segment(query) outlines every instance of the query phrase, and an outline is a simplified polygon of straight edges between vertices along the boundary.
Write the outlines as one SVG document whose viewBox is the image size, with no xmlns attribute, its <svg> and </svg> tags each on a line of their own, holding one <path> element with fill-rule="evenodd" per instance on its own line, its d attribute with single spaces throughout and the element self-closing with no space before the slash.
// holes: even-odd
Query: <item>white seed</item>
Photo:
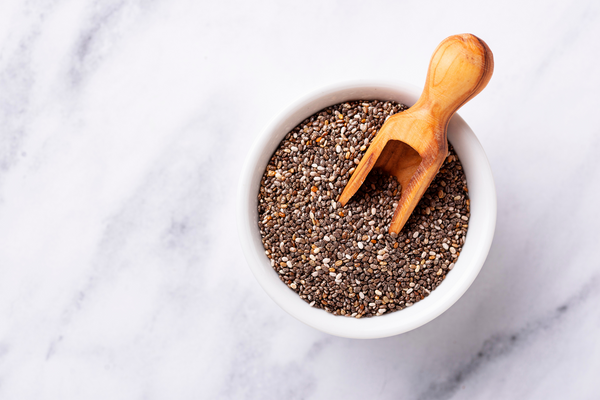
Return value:
<svg viewBox="0 0 600 400">
<path fill-rule="evenodd" d="M 378 290 L 375 290 L 375 294 L 379 296 L 383 295 L 382 294 L 382 292 Z"/>
</svg>

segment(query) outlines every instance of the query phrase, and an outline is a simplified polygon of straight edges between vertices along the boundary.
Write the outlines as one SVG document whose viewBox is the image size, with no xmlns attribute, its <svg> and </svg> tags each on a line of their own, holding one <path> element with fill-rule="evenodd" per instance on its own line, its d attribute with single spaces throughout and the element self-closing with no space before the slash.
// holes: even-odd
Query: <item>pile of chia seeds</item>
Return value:
<svg viewBox="0 0 600 400">
<path fill-rule="evenodd" d="M 470 214 L 466 179 L 459 161 L 451 146 L 443 166 L 400 233 L 387 233 L 402 190 L 395 177 L 373 170 L 360 189 L 344 208 L 337 200 L 373 138 L 388 117 L 407 108 L 403 105 L 387 101 L 352 101 L 331 106 L 309 117 L 288 133 L 273 155 L 263 176 L 258 196 L 259 227 L 266 254 L 281 280 L 311 306 L 323 309 L 334 314 L 358 318 L 379 315 L 408 307 L 428 296 L 445 278 L 454 265 L 464 243 Z"/>
</svg>

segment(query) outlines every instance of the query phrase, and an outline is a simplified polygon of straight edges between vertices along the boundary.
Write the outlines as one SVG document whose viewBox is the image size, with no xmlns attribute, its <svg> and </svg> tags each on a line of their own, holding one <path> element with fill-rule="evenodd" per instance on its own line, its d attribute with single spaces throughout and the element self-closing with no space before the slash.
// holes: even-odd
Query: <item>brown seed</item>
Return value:
<svg viewBox="0 0 600 400">
<path fill-rule="evenodd" d="M 266 255 L 281 279 L 311 306 L 341 316 L 368 317 L 400 310 L 422 299 L 443 282 L 446 273 L 453 268 L 447 262 L 456 261 L 469 225 L 452 220 L 457 213 L 461 216 L 469 215 L 469 198 L 464 189 L 465 179 L 459 161 L 451 147 L 445 164 L 406 224 L 405 232 L 395 236 L 386 231 L 401 193 L 400 187 L 394 179 L 374 170 L 351 201 L 344 208 L 336 201 L 364 152 L 388 115 L 403 110 L 391 102 L 366 101 L 343 103 L 319 112 L 303 121 L 286 136 L 268 163 L 259 191 L 259 224 Z M 442 243 L 455 244 L 456 255 L 442 250 Z M 444 197 L 437 194 L 443 186 Z M 375 289 L 384 294 L 375 296 Z M 406 296 L 408 288 L 414 290 Z M 396 296 L 405 300 L 392 300 Z M 364 307 L 373 302 L 373 307 Z"/>
</svg>

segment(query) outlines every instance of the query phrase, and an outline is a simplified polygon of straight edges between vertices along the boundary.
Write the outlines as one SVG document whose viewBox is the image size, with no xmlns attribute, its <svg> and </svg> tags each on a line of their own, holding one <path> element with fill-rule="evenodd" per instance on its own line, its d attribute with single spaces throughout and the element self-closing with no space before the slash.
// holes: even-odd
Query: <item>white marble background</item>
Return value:
<svg viewBox="0 0 600 400">
<path fill-rule="evenodd" d="M 599 95 L 600 5 L 599 1 L 442 1 L 432 2 L 357 1 L 319 2 L 154 0 L 3 0 L 0 4 L 0 399 L 600 399 L 600 211 L 600 158 Z M 246 150 L 270 118 L 300 96 L 325 85 L 355 78 L 394 79 L 422 86 L 429 58 L 437 43 L 450 34 L 470 32 L 484 38 L 495 54 L 495 73 L 487 89 L 460 111 L 486 148 L 496 178 L 499 212 L 495 241 L 481 274 L 463 298 L 444 314 L 420 329 L 388 339 L 359 341 L 333 337 L 303 325 L 278 308 L 255 282 L 241 253 L 235 228 L 234 204 L 237 180 Z"/>
</svg>

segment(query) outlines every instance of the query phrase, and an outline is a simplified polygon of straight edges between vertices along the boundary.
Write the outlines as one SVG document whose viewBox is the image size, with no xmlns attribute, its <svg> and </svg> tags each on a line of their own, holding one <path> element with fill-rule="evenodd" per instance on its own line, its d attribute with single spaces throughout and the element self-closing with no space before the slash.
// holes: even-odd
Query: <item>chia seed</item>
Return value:
<svg viewBox="0 0 600 400">
<path fill-rule="evenodd" d="M 306 119 L 286 135 L 273 155 L 262 178 L 258 196 L 259 227 L 266 255 L 282 281 L 312 307 L 317 307 L 334 314 L 358 318 L 374 316 L 400 310 L 422 300 L 441 284 L 458 259 L 464 243 L 470 215 L 466 178 L 459 160 L 451 145 L 444 164 L 400 233 L 387 233 L 390 223 L 401 194 L 401 187 L 394 177 L 375 169 L 344 208 L 337 201 L 372 139 L 388 117 L 408 107 L 394 102 L 370 100 L 346 102 L 323 109 Z"/>
</svg>

